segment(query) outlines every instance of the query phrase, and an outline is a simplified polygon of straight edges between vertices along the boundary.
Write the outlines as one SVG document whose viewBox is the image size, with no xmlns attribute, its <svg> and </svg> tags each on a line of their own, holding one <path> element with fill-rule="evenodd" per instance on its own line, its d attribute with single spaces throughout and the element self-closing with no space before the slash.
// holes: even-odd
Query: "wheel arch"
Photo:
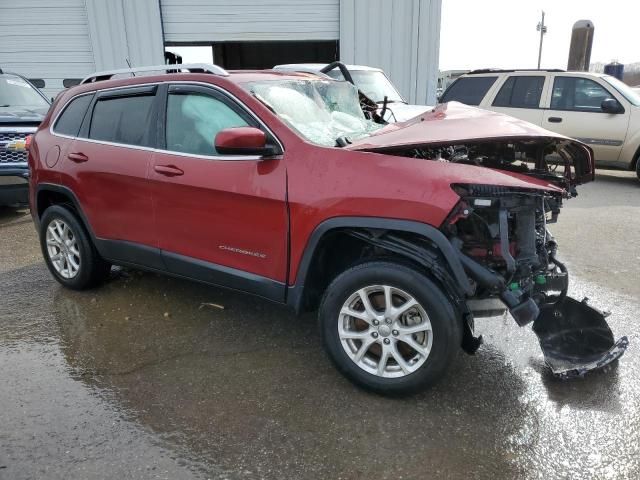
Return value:
<svg viewBox="0 0 640 480">
<path fill-rule="evenodd" d="M 53 184 L 39 184 L 36 190 L 35 212 L 33 212 L 33 216 L 39 230 L 40 219 L 47 207 L 54 205 L 62 205 L 74 211 L 77 215 L 79 220 L 90 236 L 92 240 L 96 240 L 93 231 L 81 207 L 78 199 L 74 192 L 67 187 Z"/>
<path fill-rule="evenodd" d="M 288 286 L 287 303 L 298 313 L 315 309 L 325 288 L 333 277 L 348 268 L 362 261 L 392 257 L 421 267 L 449 293 L 459 299 L 472 292 L 472 287 L 452 244 L 437 228 L 422 222 L 374 217 L 334 217 L 323 222 L 316 227 L 310 236 L 298 266 L 295 284 Z M 325 259 L 328 251 L 333 248 L 337 253 L 337 264 L 333 264 L 332 259 Z M 315 270 L 319 264 L 327 271 L 321 273 Z M 361 254 L 360 258 L 352 259 L 354 251 Z M 363 250 L 358 250 L 358 245 L 363 248 L 368 247 Z M 340 249 L 335 248 L 340 243 Z"/>
</svg>

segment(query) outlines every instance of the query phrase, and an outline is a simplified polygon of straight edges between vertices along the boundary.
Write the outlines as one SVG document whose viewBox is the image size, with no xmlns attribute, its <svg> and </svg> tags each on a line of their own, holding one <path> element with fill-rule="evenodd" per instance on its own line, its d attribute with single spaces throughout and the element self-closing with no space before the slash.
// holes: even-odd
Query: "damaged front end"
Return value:
<svg viewBox="0 0 640 480">
<path fill-rule="evenodd" d="M 458 183 L 450 185 L 461 199 L 441 228 L 454 246 L 460 261 L 473 284 L 473 293 L 466 300 L 469 310 L 477 316 L 477 304 L 494 305 L 482 308 L 486 316 L 495 315 L 503 304 L 520 326 L 532 324 L 548 364 L 557 376 L 580 375 L 611 363 L 622 355 L 628 343 L 626 336 L 616 342 L 602 312 L 567 296 L 569 280 L 567 269 L 556 257 L 557 243 L 546 227 L 557 220 L 563 201 L 577 195 L 575 186 L 595 180 L 593 153 L 585 144 L 512 117 L 451 102 L 404 123 L 390 125 L 345 147 L 350 149 L 452 164 L 460 164 L 497 170 L 503 175 L 495 177 L 497 185 Z M 522 180 L 522 187 L 507 186 L 503 174 Z M 484 181 L 491 180 L 491 176 L 483 176 Z"/>
<path fill-rule="evenodd" d="M 616 342 L 602 312 L 588 305 L 586 301 L 577 301 L 567 296 L 569 281 L 567 269 L 556 257 L 557 244 L 546 225 L 555 221 L 562 203 L 564 192 L 555 190 L 517 189 L 487 185 L 457 185 L 451 186 L 462 199 L 443 226 L 443 230 L 456 248 L 458 256 L 465 270 L 474 283 L 473 300 L 500 299 L 520 327 L 532 323 L 548 364 L 556 375 L 564 377 L 580 375 L 611 363 L 623 354 L 628 343 L 626 336 Z"/>
</svg>

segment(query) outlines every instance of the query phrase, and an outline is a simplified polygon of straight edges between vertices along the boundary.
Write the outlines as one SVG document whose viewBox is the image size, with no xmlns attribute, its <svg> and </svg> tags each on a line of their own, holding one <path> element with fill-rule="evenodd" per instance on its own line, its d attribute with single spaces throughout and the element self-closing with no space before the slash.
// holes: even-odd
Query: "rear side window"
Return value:
<svg viewBox="0 0 640 480">
<path fill-rule="evenodd" d="M 495 82 L 497 78 L 496 76 L 477 77 L 471 76 L 469 77 L 462 77 L 455 81 L 445 92 L 442 97 L 441 102 L 457 101 L 469 105 L 479 105 L 482 100 L 488 91 Z"/>
<path fill-rule="evenodd" d="M 70 102 L 65 108 L 55 124 L 53 129 L 54 133 L 76 137 L 77 136 L 88 107 L 92 101 L 93 95 L 91 94 L 77 97 Z"/>
<path fill-rule="evenodd" d="M 500 89 L 493 103 L 493 106 L 519 108 L 538 108 L 545 80 L 545 76 L 510 76 Z"/>
<path fill-rule="evenodd" d="M 148 144 L 147 140 L 154 99 L 154 95 L 140 95 L 136 96 L 98 99 L 94 107 L 88 138 L 98 140 L 130 145 L 143 146 Z"/>
</svg>

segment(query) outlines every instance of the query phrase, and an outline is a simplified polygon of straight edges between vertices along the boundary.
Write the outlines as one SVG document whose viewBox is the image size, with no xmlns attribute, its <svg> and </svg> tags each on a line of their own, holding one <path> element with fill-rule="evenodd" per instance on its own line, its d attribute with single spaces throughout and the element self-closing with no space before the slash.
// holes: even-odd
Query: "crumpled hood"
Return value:
<svg viewBox="0 0 640 480">
<path fill-rule="evenodd" d="M 450 144 L 458 141 L 462 142 L 511 138 L 518 139 L 535 137 L 578 142 L 562 135 L 549 131 L 528 122 L 502 114 L 464 105 L 458 102 L 450 102 L 439 105 L 429 112 L 404 122 L 393 123 L 388 125 L 369 136 L 355 141 L 345 148 L 355 150 L 381 150 L 415 145 L 436 144 Z"/>
<path fill-rule="evenodd" d="M 511 166 L 508 156 L 502 161 L 492 161 L 493 156 L 477 157 L 471 163 L 495 170 L 505 170 L 506 174 L 523 179 L 527 176 L 564 188 L 575 195 L 575 186 L 595 180 L 595 167 L 592 150 L 581 142 L 547 130 L 530 123 L 502 114 L 464 105 L 457 102 L 450 102 L 438 106 L 429 112 L 406 121 L 387 125 L 368 136 L 354 141 L 343 148 L 350 150 L 401 155 L 408 152 L 411 157 L 411 150 L 421 151 L 425 149 L 476 146 L 485 145 L 484 149 L 495 147 L 511 149 L 515 159 L 514 144 L 529 151 L 527 158 L 533 165 L 533 169 L 524 163 Z M 556 174 L 558 160 L 563 167 Z M 445 159 L 448 166 L 453 164 Z M 487 164 L 481 158 L 488 159 Z"/>
<path fill-rule="evenodd" d="M 19 106 L 14 107 L 0 107 L 0 124 L 38 123 L 43 120 L 49 108 L 31 108 Z"/>
<path fill-rule="evenodd" d="M 415 105 L 400 103 L 390 103 L 388 106 L 390 113 L 384 116 L 391 122 L 404 122 L 424 113 L 430 112 L 434 108 L 433 106 Z"/>
</svg>

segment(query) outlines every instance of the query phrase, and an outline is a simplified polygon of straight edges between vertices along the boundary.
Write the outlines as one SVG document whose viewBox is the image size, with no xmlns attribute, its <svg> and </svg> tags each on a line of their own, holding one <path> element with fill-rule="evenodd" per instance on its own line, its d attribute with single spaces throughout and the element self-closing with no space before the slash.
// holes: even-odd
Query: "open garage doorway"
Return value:
<svg viewBox="0 0 640 480">
<path fill-rule="evenodd" d="M 175 59 L 171 63 L 176 63 L 175 60 L 180 56 L 183 63 L 215 63 L 227 69 L 266 69 L 278 64 L 293 63 L 328 63 L 339 59 L 339 43 L 336 39 L 331 41 L 267 41 L 245 42 L 218 42 L 211 44 L 167 44 L 164 50 L 172 55 L 166 55 L 167 59 Z"/>
</svg>

